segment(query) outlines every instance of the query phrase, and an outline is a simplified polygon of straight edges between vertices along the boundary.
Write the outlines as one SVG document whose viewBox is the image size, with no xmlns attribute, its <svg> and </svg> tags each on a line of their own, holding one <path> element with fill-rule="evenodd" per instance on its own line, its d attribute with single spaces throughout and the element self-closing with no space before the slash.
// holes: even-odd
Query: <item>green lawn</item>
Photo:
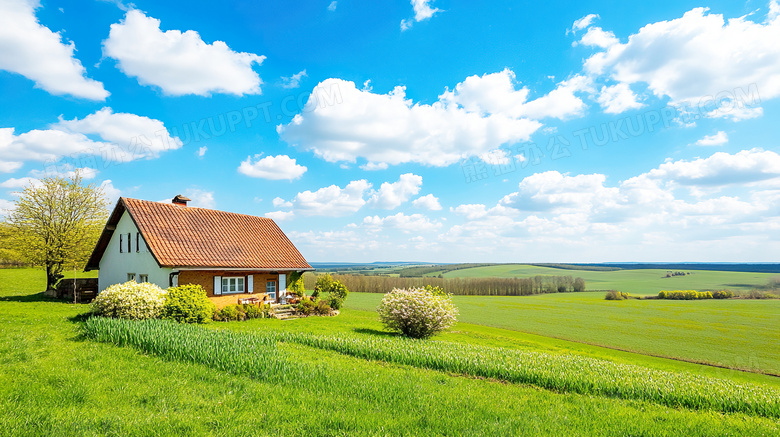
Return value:
<svg viewBox="0 0 780 437">
<path fill-rule="evenodd" d="M 471 268 L 451 271 L 443 274 L 444 278 L 469 277 L 528 277 L 537 275 L 566 276 L 581 277 L 586 280 L 587 290 L 605 290 L 614 289 L 638 295 L 657 294 L 660 290 L 715 289 L 748 290 L 755 287 L 765 285 L 769 279 L 780 276 L 774 273 L 762 273 L 689 270 L 690 275 L 665 278 L 667 270 L 648 269 L 601 271 L 568 270 L 517 264 L 508 264 Z"/>
<path fill-rule="evenodd" d="M 79 334 L 79 317 L 88 307 L 41 298 L 44 274 L 34 270 L 0 270 L 0 435 L 292 435 L 331 436 L 335 435 L 378 436 L 482 435 L 717 436 L 777 435 L 780 431 L 780 421 L 747 415 L 680 410 L 643 402 L 558 393 L 525 386 L 450 375 L 441 372 L 365 360 L 296 345 L 280 345 L 290 361 L 304 368 L 311 365 L 330 376 L 324 382 L 309 380 L 305 375 L 283 383 L 259 380 L 214 370 L 202 365 L 166 361 L 131 349 L 83 340 Z M 210 328 L 242 330 L 285 329 L 309 332 L 348 332 L 365 336 L 381 335 L 374 314 L 354 309 L 367 299 L 351 294 L 343 313 L 339 317 L 302 319 L 286 322 L 267 320 L 213 324 Z M 616 360 L 629 360 L 632 355 L 494 328 L 462 324 L 441 339 L 503 346 L 564 349 L 568 347 L 593 355 L 614 355 Z M 653 358 L 647 360 L 658 366 L 697 366 Z M 724 378 L 744 379 L 749 377 L 724 372 Z"/>
<path fill-rule="evenodd" d="M 603 292 L 585 292 L 538 295 L 518 297 L 455 296 L 454 300 L 460 311 L 461 322 L 514 330 L 667 357 L 780 374 L 780 300 L 751 300 L 741 299 L 692 301 L 646 300 L 605 301 Z M 381 299 L 381 294 L 351 293 L 350 304 L 355 309 L 370 310 L 375 309 Z"/>
</svg>

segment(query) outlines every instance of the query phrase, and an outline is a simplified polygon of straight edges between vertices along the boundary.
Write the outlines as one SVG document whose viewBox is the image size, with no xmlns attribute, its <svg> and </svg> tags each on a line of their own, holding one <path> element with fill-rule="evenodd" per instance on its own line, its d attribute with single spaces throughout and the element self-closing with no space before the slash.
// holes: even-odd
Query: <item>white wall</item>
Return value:
<svg viewBox="0 0 780 437">
<path fill-rule="evenodd" d="M 136 273 L 136 280 L 140 282 L 139 275 L 148 274 L 149 282 L 154 283 L 164 289 L 169 287 L 169 275 L 173 269 L 167 268 L 160 268 L 142 240 L 140 252 L 136 252 L 136 235 L 138 231 L 126 210 L 119 221 L 99 264 L 99 290 L 101 291 L 111 285 L 126 282 L 128 273 Z M 127 233 L 131 233 L 132 249 L 128 254 L 127 250 Z M 121 254 L 119 247 L 120 235 L 123 235 L 123 246 Z"/>
</svg>

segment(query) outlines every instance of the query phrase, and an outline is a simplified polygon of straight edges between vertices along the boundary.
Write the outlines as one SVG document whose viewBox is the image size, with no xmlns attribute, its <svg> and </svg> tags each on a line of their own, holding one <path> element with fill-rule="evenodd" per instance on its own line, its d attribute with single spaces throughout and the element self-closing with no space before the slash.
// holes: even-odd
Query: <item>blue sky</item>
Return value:
<svg viewBox="0 0 780 437">
<path fill-rule="evenodd" d="M 7 213 L 21 188 L 45 176 L 70 174 L 76 169 L 103 189 L 112 203 L 120 196 L 162 201 L 181 193 L 193 198 L 192 205 L 274 218 L 309 261 L 554 262 L 680 261 L 772 262 L 780 255 L 780 156 L 778 146 L 780 98 L 780 6 L 777 1 L 547 2 L 384 1 L 382 5 L 347 0 L 295 2 L 157 2 L 0 0 L 0 213 Z"/>
</svg>

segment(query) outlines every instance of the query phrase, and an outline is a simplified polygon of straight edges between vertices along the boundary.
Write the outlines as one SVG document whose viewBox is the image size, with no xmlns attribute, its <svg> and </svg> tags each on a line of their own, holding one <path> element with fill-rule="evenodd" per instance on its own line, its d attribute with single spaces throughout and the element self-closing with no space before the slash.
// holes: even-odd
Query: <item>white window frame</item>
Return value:
<svg viewBox="0 0 780 437">
<path fill-rule="evenodd" d="M 276 300 L 277 298 L 277 281 L 275 280 L 268 280 L 266 283 L 266 295 L 272 300 Z M 271 287 L 268 286 L 273 286 Z"/>
<path fill-rule="evenodd" d="M 138 278 L 139 283 L 145 283 L 149 282 L 148 278 L 148 274 L 140 274 L 138 275 L 139 279 Z"/>
<path fill-rule="evenodd" d="M 244 276 L 222 276 L 221 279 L 221 294 L 242 294 L 246 293 L 246 280 Z M 231 285 L 234 288 L 231 291 Z"/>
<path fill-rule="evenodd" d="M 136 281 L 136 274 L 134 273 L 127 273 L 127 280 L 130 281 Z"/>
</svg>

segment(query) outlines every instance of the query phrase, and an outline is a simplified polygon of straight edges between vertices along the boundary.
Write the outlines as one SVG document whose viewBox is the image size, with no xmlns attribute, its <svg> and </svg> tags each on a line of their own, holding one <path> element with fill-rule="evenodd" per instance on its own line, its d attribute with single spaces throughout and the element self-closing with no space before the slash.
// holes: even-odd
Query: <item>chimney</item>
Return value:
<svg viewBox="0 0 780 437">
<path fill-rule="evenodd" d="M 188 202 L 192 200 L 188 198 L 187 197 L 180 194 L 179 194 L 172 199 L 172 204 L 176 205 L 177 206 L 186 207 Z"/>
</svg>

